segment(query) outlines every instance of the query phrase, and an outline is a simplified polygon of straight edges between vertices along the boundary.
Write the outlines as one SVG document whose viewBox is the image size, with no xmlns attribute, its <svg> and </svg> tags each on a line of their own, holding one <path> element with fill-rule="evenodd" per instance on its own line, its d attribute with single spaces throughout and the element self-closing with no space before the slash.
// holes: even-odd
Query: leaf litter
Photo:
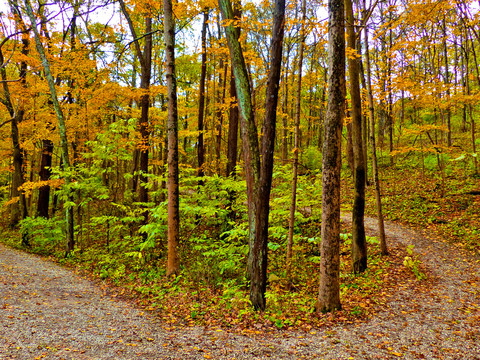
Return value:
<svg viewBox="0 0 480 360">
<path fill-rule="evenodd" d="M 186 315 L 183 319 L 178 316 L 188 310 L 185 304 L 194 304 L 195 296 L 182 294 L 188 300 L 177 303 L 186 308 L 179 310 L 172 302 L 159 309 L 144 298 L 144 306 L 125 297 L 125 290 L 91 280 L 39 257 L 0 246 L 0 359 L 232 359 L 294 358 L 321 359 L 389 359 L 393 358 L 478 359 L 480 352 L 480 295 L 479 291 L 480 259 L 451 244 L 427 237 L 419 232 L 388 221 L 386 227 L 391 253 L 387 270 L 371 265 L 382 279 L 380 288 L 365 287 L 370 293 L 364 294 L 361 289 L 353 289 L 344 299 L 344 309 L 334 314 L 318 316 L 313 312 L 301 315 L 298 323 L 280 329 L 266 316 L 257 314 L 255 323 L 250 316 L 232 326 L 236 315 L 225 313 L 223 319 L 204 317 L 205 321 L 199 322 Z M 421 270 L 427 274 L 427 279 L 420 281 L 402 264 L 408 245 L 415 245 L 414 250 L 421 260 Z M 366 217 L 366 226 L 372 236 L 377 221 Z M 288 314 L 279 314 L 279 318 L 289 318 Z"/>
</svg>

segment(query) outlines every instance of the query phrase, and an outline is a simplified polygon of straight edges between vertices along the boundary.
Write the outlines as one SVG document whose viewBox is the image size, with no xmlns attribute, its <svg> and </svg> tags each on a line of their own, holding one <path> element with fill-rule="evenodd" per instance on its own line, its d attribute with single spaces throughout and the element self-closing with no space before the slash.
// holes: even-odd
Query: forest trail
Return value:
<svg viewBox="0 0 480 360">
<path fill-rule="evenodd" d="M 149 313 L 137 308 L 132 304 L 104 294 L 96 283 L 82 278 L 71 271 L 36 256 L 7 248 L 0 243 L 0 359 L 208 359 L 260 359 L 264 358 L 291 359 L 303 358 L 312 359 L 480 359 L 480 258 L 467 254 L 453 245 L 427 238 L 418 232 L 398 224 L 386 222 L 386 230 L 388 243 L 414 244 L 421 260 L 435 279 L 434 286 L 428 291 L 418 293 L 401 283 L 384 308 L 369 320 L 352 325 L 327 328 L 308 333 L 285 331 L 249 336 L 231 333 L 221 329 L 197 327 L 176 327 L 168 328 Z M 376 226 L 376 219 L 366 218 L 366 225 L 371 236 Z"/>
</svg>

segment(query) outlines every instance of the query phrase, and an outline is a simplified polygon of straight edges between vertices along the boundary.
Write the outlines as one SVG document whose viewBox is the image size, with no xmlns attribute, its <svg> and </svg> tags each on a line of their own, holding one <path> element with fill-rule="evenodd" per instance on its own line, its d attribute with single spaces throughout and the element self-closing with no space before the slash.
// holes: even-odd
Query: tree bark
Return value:
<svg viewBox="0 0 480 360">
<path fill-rule="evenodd" d="M 252 271 L 250 293 L 250 299 L 255 309 L 265 310 L 265 296 L 267 280 L 268 242 L 268 227 L 269 203 L 272 180 L 274 146 L 275 142 L 276 118 L 278 99 L 278 93 L 282 59 L 282 50 L 285 21 L 285 0 L 276 0 L 273 17 L 273 26 L 270 55 L 270 69 L 268 77 L 266 93 L 265 118 L 262 130 L 262 157 L 257 205 L 257 213 L 254 250 L 253 268 Z"/>
<path fill-rule="evenodd" d="M 231 68 L 230 85 L 230 97 L 236 100 L 230 105 L 229 118 L 228 143 L 227 146 L 227 165 L 226 170 L 227 176 L 235 176 L 235 169 L 237 164 L 238 142 L 238 133 L 239 111 L 234 72 L 232 64 Z M 236 2 L 235 1 L 233 9 L 233 18 L 239 21 L 241 17 L 241 11 Z M 238 41 L 240 34 L 240 27 L 236 27 L 235 30 L 234 35 Z"/>
<path fill-rule="evenodd" d="M 341 131 L 343 124 L 345 100 L 345 37 L 344 4 L 343 0 L 329 0 L 328 4 L 329 18 L 329 33 L 328 48 L 329 60 L 328 100 L 325 118 L 325 131 L 323 147 L 322 176 L 322 216 L 320 253 L 321 251 L 319 293 L 316 308 L 318 312 L 330 312 L 341 308 L 339 275 L 340 263 L 339 249 L 340 219 L 340 182 L 341 160 Z"/>
<path fill-rule="evenodd" d="M 209 14 L 208 8 L 203 11 L 204 16 L 201 37 L 202 54 L 201 67 L 201 71 L 199 93 L 198 123 L 198 132 L 199 130 L 198 141 L 197 153 L 198 161 L 198 177 L 204 177 L 204 171 L 203 167 L 205 159 L 204 136 L 204 125 L 205 103 L 205 91 L 206 69 L 207 52 L 206 45 L 206 38 L 207 26 Z"/>
<path fill-rule="evenodd" d="M 354 162 L 354 201 L 352 211 L 352 264 L 354 273 L 361 273 L 365 271 L 367 267 L 367 251 L 364 222 L 365 200 L 365 168 L 363 152 L 362 131 L 362 114 L 359 78 L 360 76 L 358 58 L 350 56 L 348 59 L 348 63 L 350 86 L 353 148 Z M 345 6 L 347 30 L 347 46 L 354 51 L 356 51 L 356 37 L 352 1 L 350 0 L 345 0 Z"/>
<path fill-rule="evenodd" d="M 179 263 L 180 263 L 178 251 L 179 235 L 179 181 L 178 158 L 178 124 L 177 101 L 177 91 L 175 71 L 175 25 L 173 17 L 172 0 L 163 0 L 164 16 L 164 29 L 166 60 L 166 70 L 168 101 L 168 115 L 167 124 L 168 146 L 168 174 L 167 183 L 168 211 L 168 247 L 167 276 L 179 273 Z"/>
<path fill-rule="evenodd" d="M 42 140 L 42 150 L 39 175 L 41 181 L 45 181 L 49 180 L 51 175 L 52 157 L 53 150 L 54 146 L 52 140 Z M 48 219 L 49 217 L 49 209 L 50 189 L 50 185 L 44 185 L 39 188 L 37 207 L 37 216 L 39 216 Z"/>
<path fill-rule="evenodd" d="M 244 145 L 244 153 L 247 178 L 247 188 L 249 204 L 249 224 L 250 236 L 249 243 L 250 247 L 249 256 L 250 294 L 250 299 L 255 309 L 264 311 L 267 276 L 268 247 L 268 227 L 269 201 L 272 177 L 277 105 L 278 101 L 278 89 L 282 56 L 282 47 L 284 30 L 285 0 L 276 0 L 275 5 L 270 59 L 271 63 L 267 85 L 265 119 L 262 130 L 262 160 L 261 165 L 258 143 L 258 137 L 254 120 L 250 88 L 243 53 L 235 33 L 234 27 L 230 24 L 225 27 L 227 40 L 235 76 L 236 89 L 240 107 Z M 219 0 L 219 5 L 224 19 L 234 19 L 233 12 L 230 0 Z M 256 203 L 254 207 L 250 204 L 251 200 Z"/>
<path fill-rule="evenodd" d="M 241 126 L 243 149 L 247 187 L 248 216 L 249 222 L 249 253 L 247 261 L 247 276 L 250 276 L 252 272 L 253 250 L 255 239 L 256 207 L 256 202 L 258 191 L 258 185 L 260 173 L 260 157 L 257 130 L 253 112 L 252 97 L 247 70 L 241 46 L 238 40 L 238 30 L 230 23 L 225 26 L 225 31 L 231 59 L 234 76 Z M 235 19 L 232 7 L 230 0 L 219 0 L 219 5 L 223 19 Z"/>
</svg>

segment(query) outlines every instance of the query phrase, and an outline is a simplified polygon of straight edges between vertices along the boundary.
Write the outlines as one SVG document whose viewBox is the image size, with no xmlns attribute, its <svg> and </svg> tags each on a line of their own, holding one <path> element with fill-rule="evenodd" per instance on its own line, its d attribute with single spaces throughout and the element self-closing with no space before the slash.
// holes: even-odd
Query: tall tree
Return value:
<svg viewBox="0 0 480 360">
<path fill-rule="evenodd" d="M 0 46 L 0 72 L 4 95 L 3 99 L 0 100 L 6 107 L 11 118 L 11 136 L 13 148 L 13 169 L 11 194 L 12 198 L 18 198 L 18 200 L 12 207 L 10 222 L 10 226 L 16 226 L 20 219 L 25 219 L 28 215 L 25 193 L 19 189 L 24 184 L 24 150 L 21 146 L 18 126 L 23 120 L 25 112 L 23 101 L 16 111 L 11 98 L 7 77 L 6 66 L 7 65 Z M 22 48 L 21 52 L 24 57 L 28 56 L 30 43 L 28 30 L 22 18 L 17 1 L 9 1 L 11 10 L 14 15 L 17 29 L 22 32 Z M 19 78 L 23 88 L 26 88 L 27 61 L 21 60 Z M 25 246 L 29 242 L 25 236 L 22 240 Z"/>
<path fill-rule="evenodd" d="M 139 61 L 141 68 L 141 79 L 140 88 L 144 91 L 140 99 L 141 116 L 139 122 L 139 128 L 141 139 L 139 155 L 140 185 L 138 195 L 138 200 L 144 203 L 148 202 L 148 190 L 147 185 L 148 181 L 149 147 L 149 119 L 150 97 L 149 93 L 151 77 L 152 59 L 152 19 L 150 14 L 145 14 L 145 39 L 143 52 L 142 52 L 138 36 L 128 11 L 123 0 L 119 1 L 123 13 L 128 23 L 133 40 L 136 56 Z M 144 217 L 144 222 L 147 223 L 147 215 L 145 212 Z"/>
<path fill-rule="evenodd" d="M 286 261 L 287 265 L 286 272 L 287 281 L 290 287 L 291 281 L 291 264 L 293 244 L 293 236 L 296 205 L 297 186 L 298 174 L 299 151 L 300 145 L 299 141 L 300 133 L 300 123 L 301 101 L 302 77 L 302 71 L 304 52 L 306 12 L 306 0 L 302 0 L 302 14 L 299 51 L 298 66 L 298 72 L 295 109 L 294 150 L 292 182 L 291 195 L 291 202 L 289 222 L 289 226 Z"/>
<path fill-rule="evenodd" d="M 343 0 L 329 0 L 328 4 L 329 20 L 329 33 L 328 48 L 329 60 L 328 99 L 325 120 L 322 171 L 322 212 L 320 253 L 321 251 L 319 295 L 316 306 L 318 312 L 328 312 L 341 308 L 339 275 L 340 263 L 339 247 L 340 239 L 340 181 L 341 159 L 341 130 L 343 125 L 345 97 L 345 29 L 344 4 Z"/>
<path fill-rule="evenodd" d="M 36 47 L 41 59 L 44 71 L 49 87 L 51 99 L 57 117 L 62 151 L 62 157 L 65 173 L 64 178 L 67 186 L 71 183 L 70 166 L 67 133 L 65 123 L 65 119 L 58 98 L 54 80 L 50 69 L 50 65 L 45 53 L 41 39 L 37 29 L 36 19 L 29 0 L 25 0 L 25 3 L 27 14 L 30 19 L 35 38 Z M 75 243 L 74 232 L 73 210 L 71 206 L 66 206 L 66 248 L 66 255 L 73 251 Z M 73 199 L 69 199 L 71 203 L 73 203 Z"/>
<path fill-rule="evenodd" d="M 198 141 L 197 155 L 198 157 L 198 174 L 200 177 L 204 176 L 204 164 L 205 158 L 204 135 L 204 125 L 205 103 L 205 89 L 207 52 L 206 39 L 207 27 L 209 14 L 209 10 L 207 7 L 203 12 L 203 22 L 201 36 L 201 45 L 202 49 L 201 64 L 201 72 L 199 90 L 199 97 L 198 120 L 198 132 L 199 130 Z"/>
<path fill-rule="evenodd" d="M 285 21 L 285 0 L 276 0 L 273 17 L 273 27 L 270 54 L 270 68 L 267 82 L 265 112 L 265 117 L 262 129 L 262 161 L 260 161 L 260 154 L 253 112 L 250 88 L 242 49 L 238 40 L 234 26 L 230 24 L 226 24 L 226 35 L 231 57 L 240 109 L 241 113 L 243 138 L 247 146 L 244 146 L 244 152 L 247 180 L 249 203 L 253 201 L 255 205 L 249 205 L 249 247 L 250 300 L 255 309 L 264 310 L 266 305 L 265 297 L 267 278 L 268 246 L 268 229 L 269 201 L 272 178 L 278 92 L 282 55 L 282 49 Z M 233 20 L 234 16 L 230 0 L 219 0 L 220 8 L 224 19 Z"/>
<path fill-rule="evenodd" d="M 175 70 L 175 23 L 173 17 L 172 0 L 163 0 L 164 18 L 164 30 L 166 61 L 166 72 L 167 84 L 168 106 L 167 132 L 168 140 L 168 179 L 167 188 L 168 210 L 168 247 L 167 276 L 178 273 L 180 261 L 178 252 L 179 234 L 179 184 L 178 151 L 178 123 L 177 100 L 177 88 Z"/>
<path fill-rule="evenodd" d="M 347 45 L 351 52 L 348 58 L 349 77 L 351 104 L 352 132 L 354 163 L 354 201 L 352 211 L 352 263 L 354 273 L 360 273 L 366 270 L 367 266 L 367 250 L 364 223 L 365 199 L 365 170 L 362 133 L 362 111 L 360 90 L 359 77 L 360 73 L 359 68 L 358 55 L 356 51 L 356 42 L 355 21 L 353 13 L 353 6 L 351 0 L 345 0 L 346 23 L 347 33 Z"/>
<path fill-rule="evenodd" d="M 388 255 L 388 250 L 385 237 L 384 220 L 383 216 L 381 198 L 376 149 L 375 128 L 375 113 L 371 82 L 371 74 L 370 57 L 368 39 L 368 25 L 366 27 L 367 15 L 364 15 L 363 21 L 364 19 L 365 47 L 365 57 L 366 79 L 366 83 L 370 124 L 370 140 L 372 155 L 372 163 L 373 181 L 374 185 L 378 223 L 378 233 L 382 255 Z M 363 13 L 367 13 L 365 9 Z M 364 0 L 365 5 L 366 0 Z"/>
</svg>

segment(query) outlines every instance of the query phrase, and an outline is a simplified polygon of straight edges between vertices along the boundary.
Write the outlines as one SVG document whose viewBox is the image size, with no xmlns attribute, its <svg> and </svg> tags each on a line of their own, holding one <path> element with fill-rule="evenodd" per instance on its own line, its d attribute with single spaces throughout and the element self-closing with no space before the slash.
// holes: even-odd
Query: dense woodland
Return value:
<svg viewBox="0 0 480 360">
<path fill-rule="evenodd" d="M 383 274 L 396 265 L 383 233 L 383 217 L 416 225 L 472 251 L 480 249 L 480 195 L 476 126 L 479 117 L 480 83 L 480 4 L 472 0 L 392 0 L 266 1 L 227 1 L 155 2 L 139 0 L 69 0 L 50 3 L 10 0 L 1 8 L 0 39 L 0 202 L 3 226 L 11 243 L 82 267 L 147 299 L 150 306 L 179 311 L 191 321 L 225 321 L 231 324 L 256 317 L 255 308 L 277 327 L 301 325 L 313 313 L 345 308 L 350 316 L 365 313 L 366 303 L 388 287 Z M 402 265 L 421 281 L 425 276 L 411 248 Z M 365 236 L 364 213 L 379 218 L 378 237 Z M 351 228 L 340 227 L 340 208 L 352 217 Z"/>
</svg>

